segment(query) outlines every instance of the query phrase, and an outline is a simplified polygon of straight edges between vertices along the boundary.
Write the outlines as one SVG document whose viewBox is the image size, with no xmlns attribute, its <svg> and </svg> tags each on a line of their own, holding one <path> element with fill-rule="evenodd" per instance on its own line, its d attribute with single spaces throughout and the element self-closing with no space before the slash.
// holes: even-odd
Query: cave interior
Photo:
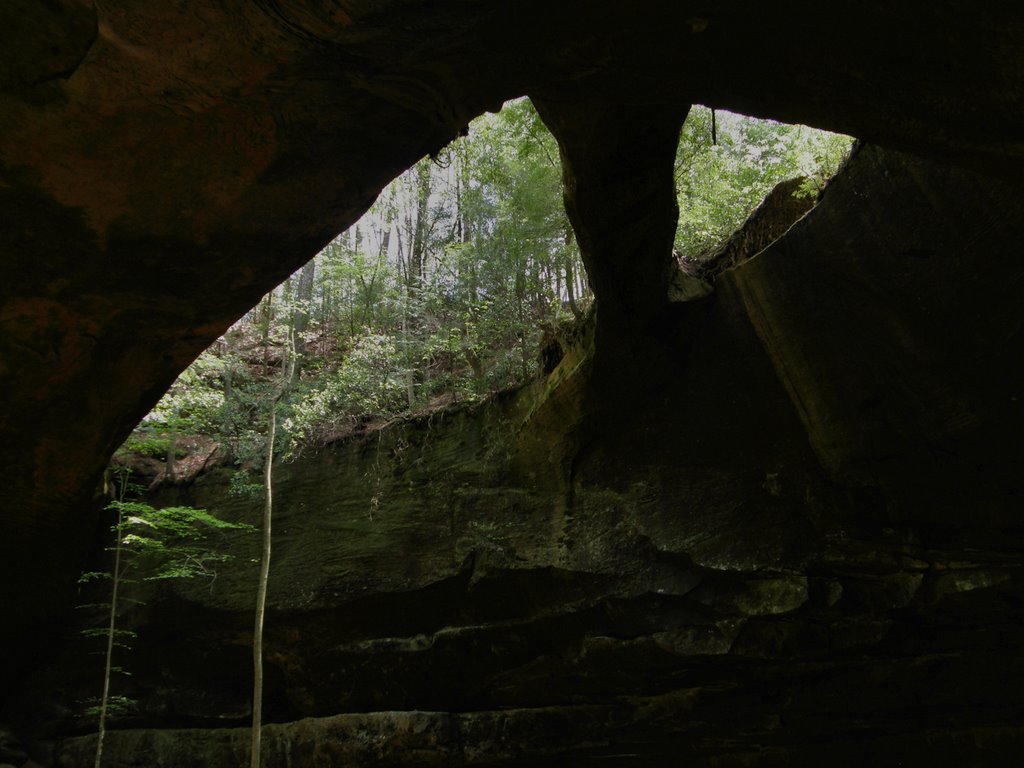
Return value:
<svg viewBox="0 0 1024 768">
<path fill-rule="evenodd" d="M 0 11 L 0 245 L 5 273 L 0 285 L 0 590 L 5 617 L 0 665 L 0 764 L 73 766 L 88 763 L 90 735 L 70 733 L 56 703 L 80 682 L 70 638 L 77 577 L 101 526 L 100 482 L 110 455 L 183 369 L 256 301 L 364 213 L 387 182 L 512 97 L 529 96 L 560 145 L 567 208 L 597 301 L 596 325 L 544 380 L 437 426 L 407 423 L 379 437 L 379 445 L 419 445 L 418 465 L 392 449 L 387 477 L 393 515 L 360 544 L 337 526 L 368 457 L 365 445 L 344 442 L 284 470 L 280 586 L 272 599 L 269 758 L 274 765 L 667 765 L 685 757 L 694 765 L 1013 765 L 1023 754 L 1024 634 L 1024 444 L 1024 259 L 1024 11 L 1012 4 L 834 3 L 566 2 L 371 0 L 15 2 Z M 860 145 L 814 209 L 749 261 L 720 274 L 711 297 L 673 302 L 674 146 L 693 103 L 856 135 Z M 141 631 L 151 636 L 138 682 L 159 700 L 143 723 L 111 734 L 109 765 L 236 765 L 245 743 L 244 630 L 251 589 L 228 573 L 222 592 L 169 594 Z M 169 500 L 227 504 L 222 477 L 166 491 Z M 481 546 L 480 525 L 508 530 Z"/>
</svg>

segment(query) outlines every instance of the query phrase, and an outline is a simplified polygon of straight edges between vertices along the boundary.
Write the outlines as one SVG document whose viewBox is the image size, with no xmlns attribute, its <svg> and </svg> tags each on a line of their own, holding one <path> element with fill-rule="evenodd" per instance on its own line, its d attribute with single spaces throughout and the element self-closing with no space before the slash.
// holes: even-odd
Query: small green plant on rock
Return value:
<svg viewBox="0 0 1024 768">
<path fill-rule="evenodd" d="M 224 521 L 204 510 L 181 506 L 158 509 L 140 501 L 126 501 L 127 473 L 123 471 L 120 475 L 120 498 L 106 507 L 117 514 L 117 519 L 111 530 L 114 535 L 112 571 L 108 572 L 86 572 L 79 578 L 80 584 L 108 580 L 111 586 L 109 603 L 82 605 L 86 608 L 104 608 L 107 619 L 106 626 L 88 628 L 82 631 L 83 636 L 102 639 L 105 645 L 102 696 L 88 704 L 84 714 L 97 717 L 97 742 L 94 768 L 100 768 L 107 725 L 109 717 L 129 714 L 135 710 L 136 702 L 125 696 L 111 694 L 112 677 L 116 674 L 129 675 L 124 668 L 113 663 L 116 649 L 130 650 L 137 633 L 117 626 L 124 606 L 141 602 L 124 595 L 125 588 L 138 582 L 201 576 L 212 579 L 216 577 L 216 565 L 230 559 L 229 555 L 211 546 L 208 540 L 210 533 L 231 529 L 253 530 L 252 526 Z"/>
<path fill-rule="evenodd" d="M 251 481 L 250 474 L 244 470 L 237 470 L 230 476 L 228 488 L 228 493 L 230 496 L 251 499 L 261 498 L 264 492 L 264 487 L 262 483 L 255 483 Z"/>
</svg>

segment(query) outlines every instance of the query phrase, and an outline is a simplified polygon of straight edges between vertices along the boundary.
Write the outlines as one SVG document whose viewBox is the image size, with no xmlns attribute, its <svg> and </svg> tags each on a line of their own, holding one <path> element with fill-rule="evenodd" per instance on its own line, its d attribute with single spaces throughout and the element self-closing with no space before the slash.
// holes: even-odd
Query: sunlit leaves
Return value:
<svg viewBox="0 0 1024 768">
<path fill-rule="evenodd" d="M 134 557 L 143 559 L 144 565 L 133 564 L 142 571 L 144 580 L 158 580 L 170 578 L 188 578 L 213 575 L 215 565 L 228 557 L 209 544 L 209 537 L 213 532 L 231 530 L 252 530 L 252 526 L 224 521 L 205 510 L 182 506 L 175 506 L 156 509 L 146 503 L 131 501 L 118 501 L 111 504 L 109 508 L 120 513 L 120 522 L 115 531 L 125 552 Z M 90 580 L 98 577 L 94 574 L 88 574 Z"/>
<path fill-rule="evenodd" d="M 528 100 L 517 100 L 472 122 L 468 135 L 420 161 L 383 190 L 365 216 L 318 255 L 311 292 L 299 298 L 299 272 L 280 286 L 178 379 L 132 440 L 134 449 L 160 459 L 181 450 L 177 435 L 211 434 L 239 467 L 260 463 L 267 401 L 276 397 L 287 361 L 299 359 L 301 371 L 278 406 L 281 418 L 277 446 L 287 456 L 297 443 L 314 442 L 367 419 L 482 397 L 526 380 L 538 370 L 540 327 L 556 327 L 567 318 L 582 315 L 590 298 L 585 273 L 563 205 L 558 147 Z M 718 111 L 717 145 L 712 143 L 711 111 L 695 106 L 683 129 L 675 169 L 680 211 L 675 247 L 683 255 L 699 259 L 732 233 L 778 182 L 797 176 L 807 177 L 799 194 L 816 195 L 848 152 L 850 138 Z M 295 316 L 308 318 L 297 331 Z"/>
<path fill-rule="evenodd" d="M 676 175 L 680 214 L 676 238 L 676 250 L 693 259 L 710 250 L 739 227 L 750 213 L 779 182 L 796 177 L 806 177 L 802 194 L 817 194 L 848 154 L 851 141 L 849 137 L 820 131 L 803 126 L 783 124 L 720 111 L 716 113 L 718 144 L 712 144 L 711 110 L 696 105 L 690 112 L 682 133 L 676 163 Z"/>
</svg>

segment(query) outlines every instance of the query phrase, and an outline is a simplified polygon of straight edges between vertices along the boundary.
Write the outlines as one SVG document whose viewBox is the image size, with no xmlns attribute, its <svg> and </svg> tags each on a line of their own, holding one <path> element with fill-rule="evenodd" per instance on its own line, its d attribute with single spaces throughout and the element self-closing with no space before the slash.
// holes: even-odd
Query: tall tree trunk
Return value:
<svg viewBox="0 0 1024 768">
<path fill-rule="evenodd" d="M 224 398 L 227 403 L 233 398 L 233 377 L 237 336 L 236 331 L 232 328 L 224 337 L 225 340 L 222 359 L 224 363 L 221 376 Z"/>
<path fill-rule="evenodd" d="M 292 382 L 300 375 L 303 357 L 306 352 L 306 341 L 305 336 L 309 323 L 315 277 L 315 259 L 311 259 L 301 270 L 294 296 L 290 327 L 291 345 L 293 352 L 291 378 Z"/>
<path fill-rule="evenodd" d="M 274 290 L 272 290 L 264 296 L 262 303 L 260 326 L 261 341 L 263 348 L 264 365 L 266 365 L 268 356 L 270 332 L 273 315 L 273 300 Z"/>
<path fill-rule="evenodd" d="M 171 433 L 166 454 L 165 471 L 165 477 L 168 482 L 174 483 L 176 479 L 175 468 L 176 457 L 178 436 L 176 431 Z"/>
<path fill-rule="evenodd" d="M 526 317 L 526 264 L 516 271 L 514 286 L 514 294 L 516 298 L 516 303 L 518 318 L 518 329 L 517 334 L 520 342 L 521 352 L 521 380 L 524 384 L 528 380 L 529 372 L 529 358 L 527 346 L 528 331 Z"/>
<path fill-rule="evenodd" d="M 426 244 L 428 232 L 429 200 L 431 188 L 431 179 L 432 167 L 430 162 L 422 162 L 416 167 L 415 212 L 415 221 L 412 227 L 408 277 L 410 287 L 415 295 L 421 285 L 425 271 Z"/>
<path fill-rule="evenodd" d="M 267 442 L 264 482 L 265 500 L 263 519 L 261 562 L 258 583 L 253 640 L 253 654 L 254 676 L 252 704 L 252 723 L 250 768 L 260 768 L 261 734 L 263 687 L 263 633 L 271 551 L 271 533 L 273 490 L 272 478 L 273 472 L 274 439 L 276 432 L 276 398 L 271 406 L 270 419 Z"/>
<path fill-rule="evenodd" d="M 341 300 L 343 307 L 340 311 L 345 312 L 347 321 L 347 334 L 349 339 L 353 338 L 356 334 L 358 326 L 357 315 L 357 304 L 361 298 L 358 283 L 358 279 L 353 270 L 346 272 L 344 280 L 345 295 Z M 359 225 L 352 227 L 349 246 L 353 259 L 357 259 L 362 249 L 363 236 Z"/>
<path fill-rule="evenodd" d="M 574 273 L 574 255 L 571 251 L 566 255 L 565 266 L 565 277 L 567 296 L 570 309 L 575 319 L 578 321 L 582 318 L 582 312 L 577 304 L 576 295 L 576 277 Z"/>
<path fill-rule="evenodd" d="M 321 333 L 323 337 L 329 338 L 333 332 L 334 328 L 331 315 L 333 302 L 334 288 L 328 282 L 324 281 L 320 307 L 320 315 Z"/>
<path fill-rule="evenodd" d="M 112 590 L 105 657 L 103 688 L 101 697 L 94 768 L 101 768 L 102 757 L 106 731 L 106 725 L 110 696 L 110 686 L 113 669 L 112 661 L 116 628 L 116 622 L 121 576 L 123 510 L 119 507 L 116 526 L 115 559 L 112 575 Z M 127 479 L 123 476 L 119 492 L 119 500 L 123 502 Z"/>
<path fill-rule="evenodd" d="M 553 268 L 553 281 L 554 279 L 553 293 L 556 298 L 555 305 L 555 320 L 560 319 L 563 311 L 563 271 L 561 268 L 561 259 L 556 258 Z"/>
<path fill-rule="evenodd" d="M 404 348 L 405 366 L 405 383 L 408 408 L 412 410 L 415 405 L 415 374 L 413 362 L 411 334 L 409 328 L 409 289 L 407 285 L 403 299 L 402 317 L 401 321 L 402 343 Z"/>
<path fill-rule="evenodd" d="M 462 196 L 462 177 L 461 162 L 456 167 L 454 174 L 455 190 L 455 204 L 454 227 L 453 234 L 456 242 L 465 243 L 464 234 Z M 457 158 L 459 153 L 452 155 Z"/>
<path fill-rule="evenodd" d="M 467 261 L 465 255 L 465 248 L 460 253 L 459 263 L 460 267 L 460 279 L 464 270 L 468 272 L 468 278 L 465 282 L 467 286 L 467 294 L 470 304 L 475 305 L 478 299 L 477 271 L 475 262 L 471 260 Z M 461 245 L 466 246 L 472 242 L 473 234 L 473 223 L 469 213 L 463 202 L 463 197 L 460 190 L 458 201 L 457 219 L 459 223 L 459 241 Z M 459 189 L 468 188 L 468 172 L 464 159 L 460 165 L 459 184 Z"/>
</svg>

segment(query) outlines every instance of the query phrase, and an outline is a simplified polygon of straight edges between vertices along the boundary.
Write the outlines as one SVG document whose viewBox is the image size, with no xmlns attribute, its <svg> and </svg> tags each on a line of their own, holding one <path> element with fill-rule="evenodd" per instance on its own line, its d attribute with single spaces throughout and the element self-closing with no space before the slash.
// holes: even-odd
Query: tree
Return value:
<svg viewBox="0 0 1024 768">
<path fill-rule="evenodd" d="M 309 325 L 313 296 L 316 260 L 312 259 L 300 270 L 295 299 L 292 308 L 290 319 L 290 344 L 294 352 L 293 359 L 293 367 L 289 377 L 294 380 L 300 373 L 303 357 L 305 356 L 307 343 L 306 332 Z"/>
<path fill-rule="evenodd" d="M 675 246 L 684 257 L 700 259 L 739 227 L 750 213 L 779 182 L 801 176 L 807 178 L 802 194 L 817 194 L 836 171 L 849 151 L 852 140 L 848 137 L 799 126 L 756 119 L 717 110 L 718 143 L 712 143 L 712 110 L 695 105 L 691 110 L 683 128 L 676 160 L 676 178 L 680 213 Z"/>
<path fill-rule="evenodd" d="M 573 232 L 563 208 L 558 148 L 529 101 L 522 98 L 472 122 L 468 135 L 419 162 L 385 189 L 365 216 L 277 289 L 233 329 L 230 342 L 201 356 L 146 421 L 153 440 L 165 450 L 181 451 L 180 436 L 193 429 L 215 435 L 228 455 L 245 467 L 263 461 L 267 425 L 263 403 L 277 391 L 276 376 L 291 364 L 290 396 L 280 403 L 279 454 L 288 455 L 300 446 L 372 418 L 477 398 L 527 380 L 538 372 L 541 330 L 583 317 L 592 298 Z M 712 111 L 695 106 L 683 129 L 676 162 L 680 215 L 675 247 L 685 257 L 699 259 L 734 231 L 777 182 L 801 175 L 808 177 L 802 193 L 816 195 L 849 148 L 850 138 L 718 111 L 717 137 L 712 136 Z"/>
<path fill-rule="evenodd" d="M 274 442 L 276 434 L 276 402 L 271 402 L 264 475 L 265 502 L 262 523 L 261 555 L 254 623 L 253 647 L 254 680 L 253 685 L 250 763 L 251 768 L 259 768 L 261 752 L 263 688 L 263 630 L 267 592 L 268 588 L 272 538 L 273 475 Z"/>
<path fill-rule="evenodd" d="M 109 716 L 114 703 L 123 708 L 131 702 L 125 697 L 111 698 L 112 677 L 116 673 L 126 674 L 124 668 L 114 664 L 116 649 L 130 650 L 129 642 L 136 634 L 119 626 L 122 608 L 126 600 L 123 595 L 124 587 L 138 581 L 130 577 L 131 570 L 136 569 L 145 581 L 215 575 L 215 566 L 230 557 L 210 546 L 207 537 L 213 531 L 234 529 L 251 530 L 252 526 L 224 521 L 201 509 L 179 506 L 156 509 L 145 503 L 126 500 L 129 472 L 123 469 L 119 471 L 118 499 L 106 507 L 118 516 L 112 529 L 114 562 L 111 572 L 91 572 L 81 575 L 80 584 L 100 579 L 109 581 L 111 586 L 109 602 L 104 606 L 107 610 L 106 627 L 83 630 L 85 636 L 102 638 L 105 643 L 102 691 L 98 705 L 87 712 L 97 716 L 97 741 L 94 766 L 100 768 Z"/>
</svg>

